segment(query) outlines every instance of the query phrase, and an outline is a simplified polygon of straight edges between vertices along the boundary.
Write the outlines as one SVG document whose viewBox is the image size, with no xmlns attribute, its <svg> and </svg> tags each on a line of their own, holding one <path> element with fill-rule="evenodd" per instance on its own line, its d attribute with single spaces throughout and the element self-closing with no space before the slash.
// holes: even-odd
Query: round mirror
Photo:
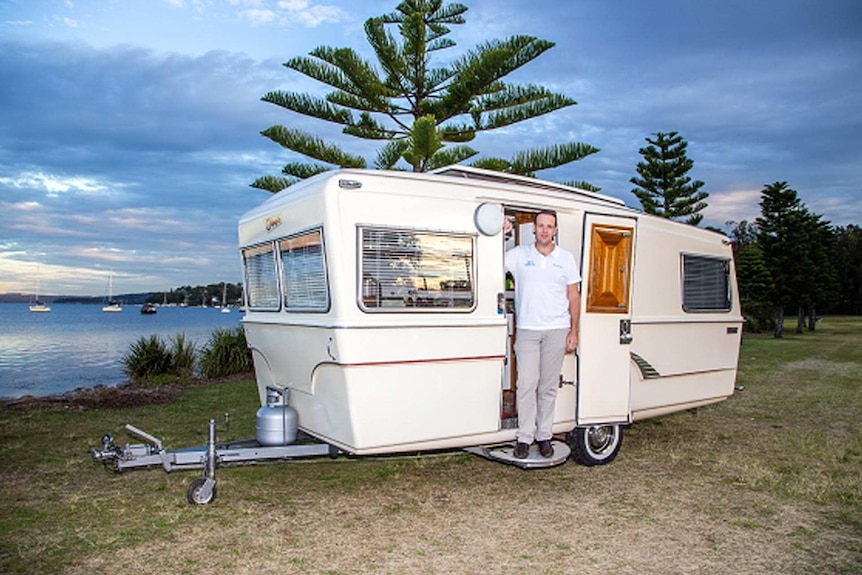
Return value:
<svg viewBox="0 0 862 575">
<path fill-rule="evenodd" d="M 491 236 L 495 235 L 501 231 L 503 226 L 504 216 L 503 211 L 501 206 L 493 203 L 482 203 L 476 209 L 474 215 L 474 221 L 478 231 L 484 235 Z"/>
</svg>

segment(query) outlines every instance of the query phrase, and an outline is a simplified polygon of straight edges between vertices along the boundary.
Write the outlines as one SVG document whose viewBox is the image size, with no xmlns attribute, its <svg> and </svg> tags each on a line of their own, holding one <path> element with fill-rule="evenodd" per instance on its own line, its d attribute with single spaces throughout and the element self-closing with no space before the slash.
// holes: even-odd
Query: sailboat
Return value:
<svg viewBox="0 0 862 575">
<path fill-rule="evenodd" d="M 123 309 L 119 302 L 113 300 L 113 276 L 112 272 L 109 276 L 108 291 L 108 295 L 106 304 L 101 308 L 103 312 L 121 312 Z"/>
<path fill-rule="evenodd" d="M 226 284 L 227 283 L 223 282 L 223 292 L 221 306 L 221 313 L 225 314 L 230 313 L 230 308 L 226 306 Z"/>
<path fill-rule="evenodd" d="M 29 305 L 29 312 L 50 312 L 51 310 L 50 306 L 49 306 L 39 299 L 40 281 L 40 274 L 41 276 L 40 268 L 37 269 L 37 279 L 35 293 L 31 302 Z"/>
</svg>

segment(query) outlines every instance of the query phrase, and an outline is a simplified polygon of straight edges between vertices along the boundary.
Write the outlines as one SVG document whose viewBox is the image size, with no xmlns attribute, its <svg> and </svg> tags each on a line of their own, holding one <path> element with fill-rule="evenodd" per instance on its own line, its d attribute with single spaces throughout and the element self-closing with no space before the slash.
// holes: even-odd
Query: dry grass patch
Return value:
<svg viewBox="0 0 862 575">
<path fill-rule="evenodd" d="M 630 481 L 628 465 L 590 470 L 569 465 L 540 474 L 501 467 L 485 460 L 459 458 L 441 459 L 417 466 L 415 462 L 355 462 L 350 465 L 396 468 L 385 480 L 355 488 L 335 489 L 319 497 L 296 499 L 289 488 L 279 488 L 271 501 L 234 501 L 205 508 L 185 508 L 187 513 L 208 519 L 162 540 L 122 549 L 108 555 L 95 555 L 69 573 L 114 573 L 199 572 L 204 566 L 220 572 L 251 573 L 489 573 L 728 573 L 815 573 L 813 558 L 822 558 L 822 550 L 815 547 L 801 548 L 794 533 L 808 533 L 818 524 L 818 511 L 807 506 L 774 504 L 768 496 L 702 477 L 696 482 L 678 486 L 675 476 L 658 474 L 642 482 Z M 241 498 L 245 469 L 233 470 L 224 485 Z M 344 464 L 321 462 L 308 467 L 311 471 L 340 474 L 351 472 Z M 298 477 L 296 491 L 303 493 L 310 480 Z"/>
</svg>

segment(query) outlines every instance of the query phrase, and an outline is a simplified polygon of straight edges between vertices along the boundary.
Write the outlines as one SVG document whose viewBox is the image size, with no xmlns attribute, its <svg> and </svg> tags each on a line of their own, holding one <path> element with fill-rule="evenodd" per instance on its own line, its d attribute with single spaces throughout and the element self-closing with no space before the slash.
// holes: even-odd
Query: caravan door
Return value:
<svg viewBox="0 0 862 575">
<path fill-rule="evenodd" d="M 583 426 L 604 423 L 628 423 L 630 416 L 630 365 L 629 344 L 631 340 L 631 293 L 634 245 L 636 238 L 636 220 L 632 218 L 594 214 L 586 214 L 585 219 L 582 260 L 581 313 L 578 353 L 577 424 Z"/>
</svg>

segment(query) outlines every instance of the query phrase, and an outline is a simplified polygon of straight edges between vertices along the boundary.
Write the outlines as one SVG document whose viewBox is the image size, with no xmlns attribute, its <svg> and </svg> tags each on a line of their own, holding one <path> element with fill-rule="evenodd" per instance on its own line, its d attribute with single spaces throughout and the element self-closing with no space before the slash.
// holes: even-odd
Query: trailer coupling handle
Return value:
<svg viewBox="0 0 862 575">
<path fill-rule="evenodd" d="M 163 446 L 161 441 L 157 438 L 135 427 L 130 424 L 126 424 L 125 429 L 152 443 L 155 447 L 157 451 L 163 451 Z"/>
</svg>

